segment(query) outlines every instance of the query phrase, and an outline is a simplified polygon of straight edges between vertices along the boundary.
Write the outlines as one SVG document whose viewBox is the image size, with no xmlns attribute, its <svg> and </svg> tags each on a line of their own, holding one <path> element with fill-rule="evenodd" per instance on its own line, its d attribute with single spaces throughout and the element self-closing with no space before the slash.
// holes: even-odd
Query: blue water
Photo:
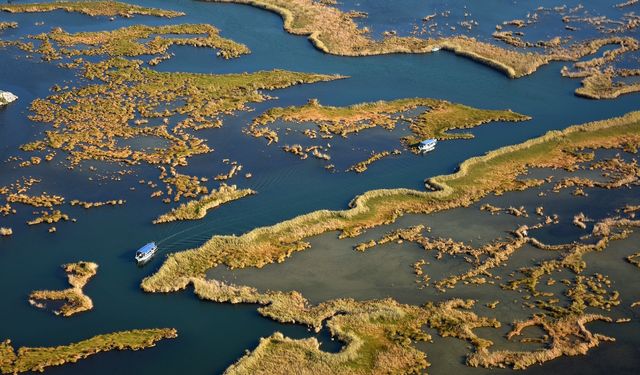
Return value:
<svg viewBox="0 0 640 375">
<path fill-rule="evenodd" d="M 190 291 L 165 295 L 143 294 L 138 282 L 160 266 L 164 254 L 197 246 L 215 234 L 238 234 L 320 208 L 341 209 L 356 195 L 370 189 L 393 187 L 423 188 L 424 178 L 454 171 L 461 161 L 500 146 L 516 143 L 568 125 L 612 117 L 640 108 L 637 94 L 624 96 L 614 101 L 589 101 L 572 95 L 580 81 L 560 77 L 561 62 L 545 66 L 532 76 L 511 80 L 495 70 L 445 52 L 426 55 L 396 55 L 356 58 L 329 56 L 316 51 L 305 38 L 285 33 L 278 15 L 246 6 L 188 1 L 135 0 L 136 4 L 186 11 L 187 16 L 170 20 L 147 17 L 111 20 L 61 12 L 42 14 L 0 14 L 0 20 L 18 21 L 20 28 L 1 32 L 0 37 L 8 39 L 44 32 L 58 25 L 70 32 L 113 29 L 132 24 L 210 23 L 221 29 L 222 35 L 247 45 L 253 53 L 233 60 L 217 59 L 212 51 L 187 47 L 172 47 L 175 57 L 157 66 L 156 70 L 213 73 L 231 73 L 275 69 L 348 75 L 348 79 L 268 92 L 279 98 L 250 106 L 256 110 L 227 117 L 223 128 L 198 132 L 216 151 L 211 154 L 192 158 L 181 172 L 211 177 L 228 170 L 221 159 L 237 160 L 254 178 L 237 178 L 231 182 L 257 190 L 259 194 L 216 209 L 201 221 L 153 226 L 150 221 L 169 207 L 148 197 L 153 190 L 136 182 L 140 179 L 157 179 L 157 169 L 140 166 L 119 182 L 101 181 L 86 166 L 68 171 L 59 152 L 55 162 L 27 169 L 15 168 L 15 163 L 0 163 L 0 185 L 5 185 L 26 174 L 44 179 L 32 192 L 45 191 L 83 200 L 127 199 L 126 206 L 91 209 L 64 208 L 78 223 L 57 223 L 58 233 L 48 234 L 45 226 L 29 228 L 24 224 L 33 209 L 19 206 L 19 214 L 0 219 L 0 225 L 14 228 L 14 236 L 0 239 L 0 295 L 4 296 L 0 313 L 0 339 L 11 338 L 16 346 L 57 345 L 116 330 L 151 327 L 176 327 L 180 338 L 161 342 L 156 348 L 138 352 L 106 353 L 72 364 L 47 370 L 51 374 L 109 374 L 115 371 L 144 374 L 186 372 L 192 374 L 218 373 L 258 343 L 258 338 L 279 331 L 296 338 L 312 336 L 304 327 L 279 324 L 259 316 L 255 306 L 215 304 L 198 301 Z M 375 163 L 363 174 L 326 172 L 321 161 L 297 159 L 260 139 L 249 138 L 241 131 L 254 117 L 270 107 L 302 104 L 312 97 L 327 105 L 348 105 L 360 102 L 409 97 L 436 97 L 482 108 L 509 109 L 532 116 L 534 120 L 515 124 L 494 123 L 473 130 L 474 140 L 442 142 L 436 151 L 423 158 L 407 153 Z M 14 49 L 0 50 L 0 89 L 16 93 L 21 99 L 0 111 L 0 161 L 13 155 L 24 156 L 16 147 L 38 137 L 49 125 L 28 121 L 29 103 L 36 98 L 48 96 L 51 85 L 74 82 L 74 72 L 29 58 Z M 67 287 L 60 264 L 81 260 L 96 261 L 101 268 L 85 290 L 94 300 L 95 310 L 66 319 L 28 306 L 27 295 L 34 289 Z M 391 2 L 359 0 L 360 7 L 347 0 L 342 7 L 370 12 L 364 21 L 380 31 L 405 25 L 410 18 L 420 19 L 435 9 L 459 8 L 463 1 L 407 2 L 405 7 L 390 6 Z M 522 17 L 531 10 L 529 2 L 488 2 L 467 4 L 482 26 L 473 31 L 486 36 L 502 20 Z M 133 250 L 152 239 L 161 242 L 161 255 L 141 269 L 132 262 Z M 398 134 L 381 131 L 364 132 L 357 136 L 357 143 L 398 147 Z M 369 148 L 345 157 L 344 163 L 365 159 Z M 605 13 L 612 12 L 610 4 L 589 2 Z M 96 163 L 101 173 L 122 168 Z M 325 334 L 319 337 L 327 348 L 335 350 Z"/>
</svg>

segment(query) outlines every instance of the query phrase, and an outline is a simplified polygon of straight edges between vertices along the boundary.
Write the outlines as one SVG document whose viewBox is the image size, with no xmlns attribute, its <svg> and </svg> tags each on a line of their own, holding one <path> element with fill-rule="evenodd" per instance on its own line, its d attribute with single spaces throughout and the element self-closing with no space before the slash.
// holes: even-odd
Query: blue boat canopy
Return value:
<svg viewBox="0 0 640 375">
<path fill-rule="evenodd" d="M 152 252 L 153 252 L 156 247 L 156 243 L 152 242 L 145 245 L 138 250 L 137 253 L 142 254 L 146 254 Z"/>
<path fill-rule="evenodd" d="M 420 145 L 424 146 L 428 146 L 437 143 L 437 139 L 428 139 L 423 141 L 422 142 L 421 140 Z"/>
</svg>

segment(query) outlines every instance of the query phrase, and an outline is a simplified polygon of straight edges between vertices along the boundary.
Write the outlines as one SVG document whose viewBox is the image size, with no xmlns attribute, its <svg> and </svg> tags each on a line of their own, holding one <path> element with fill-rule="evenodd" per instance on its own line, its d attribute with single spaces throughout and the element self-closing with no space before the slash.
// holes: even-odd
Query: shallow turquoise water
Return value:
<svg viewBox="0 0 640 375">
<path fill-rule="evenodd" d="M 187 368 L 190 374 L 218 373 L 258 343 L 258 338 L 279 330 L 292 337 L 310 336 L 305 327 L 281 325 L 259 316 L 252 305 L 234 306 L 200 302 L 189 292 L 153 296 L 139 291 L 138 282 L 161 264 L 162 255 L 142 269 L 132 263 L 133 250 L 152 239 L 161 242 L 162 253 L 196 247 L 215 234 L 240 233 L 320 208 L 341 209 L 356 195 L 370 189 L 386 187 L 422 188 L 423 178 L 453 171 L 462 159 L 573 124 L 612 117 L 638 109 L 639 94 L 625 96 L 615 101 L 591 101 L 574 97 L 573 92 L 580 82 L 559 77 L 560 63 L 547 65 L 531 76 L 511 81 L 497 71 L 447 53 L 349 58 L 324 55 L 313 48 L 305 38 L 285 34 L 279 16 L 246 6 L 180 1 L 139 1 L 140 4 L 184 11 L 188 16 L 169 20 L 145 17 L 112 21 L 65 13 L 14 15 L 0 13 L 0 19 L 20 22 L 20 28 L 3 32 L 3 39 L 46 31 L 57 25 L 69 31 L 112 29 L 135 23 L 153 24 L 209 22 L 222 30 L 222 35 L 248 45 L 253 53 L 235 60 L 217 60 L 212 52 L 184 47 L 171 49 L 177 56 L 157 66 L 158 70 L 223 73 L 278 69 L 349 75 L 349 79 L 321 84 L 300 86 L 274 92 L 278 99 L 254 105 L 255 111 L 227 118 L 223 128 L 200 132 L 216 150 L 213 154 L 192 159 L 185 173 L 213 176 L 227 169 L 218 162 L 226 157 L 239 161 L 254 178 L 232 182 L 257 190 L 260 194 L 217 209 L 200 222 L 152 226 L 150 221 L 168 208 L 163 204 L 149 199 L 150 189 L 137 184 L 138 180 L 158 177 L 154 168 L 136 167 L 136 174 L 115 183 L 88 181 L 88 168 L 69 171 L 58 162 L 34 167 L 27 172 L 45 181 L 32 191 L 42 190 L 84 200 L 126 199 L 129 203 L 119 208 L 67 209 L 79 222 L 57 224 L 58 234 L 48 234 L 45 227 L 27 228 L 25 223 L 31 208 L 20 207 L 18 215 L 0 219 L 0 225 L 14 227 L 14 236 L 0 240 L 0 294 L 4 298 L 0 314 L 0 339 L 11 338 L 16 346 L 57 345 L 116 330 L 162 326 L 178 328 L 180 338 L 160 343 L 156 348 L 139 352 L 104 353 L 70 365 L 49 369 L 47 373 L 176 373 Z M 441 142 L 437 151 L 422 159 L 408 153 L 373 164 L 365 174 L 327 173 L 316 160 L 301 161 L 240 132 L 247 123 L 266 108 L 304 103 L 310 98 L 318 98 L 323 104 L 338 105 L 417 96 L 441 98 L 483 108 L 509 108 L 533 117 L 532 121 L 514 124 L 495 123 L 473 130 L 474 140 Z M 23 57 L 13 49 L 0 51 L 0 89 L 15 92 L 21 100 L 0 110 L 0 161 L 19 154 L 17 146 L 35 138 L 47 126 L 27 120 L 29 102 L 46 95 L 51 85 L 73 79 L 73 72 Z M 88 285 L 85 292 L 94 299 L 95 310 L 66 320 L 33 308 L 27 302 L 27 295 L 33 289 L 67 287 L 60 264 L 88 259 L 101 265 L 98 274 Z M 432 12 L 427 2 L 409 1 L 394 14 L 382 1 L 359 1 L 377 31 L 406 24 L 407 19 Z M 510 3 L 505 13 L 495 11 L 501 1 L 474 3 L 473 15 L 482 20 L 479 32 L 490 32 L 497 21 L 520 17 L 530 10 L 525 2 Z M 364 149 L 346 157 L 345 161 L 365 159 L 371 145 L 397 147 L 397 134 L 373 131 L 360 134 L 356 141 Z M 615 344 L 594 351 L 594 355 L 572 361 L 585 373 L 600 373 L 600 367 L 580 365 L 614 356 Z M 0 164 L 0 186 L 14 181 L 26 171 L 5 163 Z M 432 6 L 446 8 L 463 3 L 442 1 Z M 626 371 L 625 361 L 604 361 Z M 597 7 L 609 13 L 610 3 Z M 554 362 L 541 368 L 557 368 Z M 101 170 L 118 167 L 100 165 Z"/>
</svg>

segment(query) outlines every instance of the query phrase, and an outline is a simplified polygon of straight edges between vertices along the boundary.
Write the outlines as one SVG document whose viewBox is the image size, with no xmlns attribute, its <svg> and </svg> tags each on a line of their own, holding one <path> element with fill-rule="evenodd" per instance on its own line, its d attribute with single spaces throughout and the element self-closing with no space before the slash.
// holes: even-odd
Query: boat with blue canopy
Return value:
<svg viewBox="0 0 640 375">
<path fill-rule="evenodd" d="M 150 242 L 142 247 L 138 250 L 136 251 L 135 258 L 138 264 L 143 264 L 145 263 L 154 256 L 157 251 L 157 246 L 154 242 Z"/>
</svg>

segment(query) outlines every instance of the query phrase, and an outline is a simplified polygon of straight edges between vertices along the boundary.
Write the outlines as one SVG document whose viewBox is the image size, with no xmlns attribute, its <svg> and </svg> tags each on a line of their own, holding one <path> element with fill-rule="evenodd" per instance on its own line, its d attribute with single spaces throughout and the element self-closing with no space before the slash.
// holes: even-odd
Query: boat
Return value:
<svg viewBox="0 0 640 375">
<path fill-rule="evenodd" d="M 157 246 L 155 242 L 151 242 L 138 249 L 135 255 L 135 258 L 138 264 L 143 264 L 145 263 L 154 256 L 157 251 Z"/>
<path fill-rule="evenodd" d="M 431 50 L 431 52 L 436 52 L 440 50 L 442 48 L 437 46 L 435 48 L 434 46 Z"/>
<path fill-rule="evenodd" d="M 428 139 L 421 141 L 418 145 L 418 151 L 421 153 L 426 153 L 434 150 L 436 146 L 437 142 L 437 139 Z"/>
</svg>

